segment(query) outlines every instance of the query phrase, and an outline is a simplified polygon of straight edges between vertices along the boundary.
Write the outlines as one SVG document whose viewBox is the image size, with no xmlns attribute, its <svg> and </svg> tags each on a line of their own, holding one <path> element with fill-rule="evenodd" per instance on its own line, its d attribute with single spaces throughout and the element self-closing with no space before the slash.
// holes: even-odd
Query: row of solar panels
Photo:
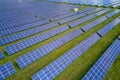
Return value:
<svg viewBox="0 0 120 80">
<path fill-rule="evenodd" d="M 67 0 L 69 1 L 63 0 L 48 0 L 48 1 L 61 2 L 71 3 L 76 4 L 80 4 L 93 5 L 103 6 L 108 7 L 109 6 L 116 7 L 120 6 L 120 1 L 118 0 L 108 0 L 110 1 L 102 0 Z"/>
<path fill-rule="evenodd" d="M 80 43 L 79 47 L 80 51 L 78 49 L 78 47 L 77 47 L 69 52 L 69 51 L 67 52 L 65 56 L 61 58 L 61 57 L 57 59 L 57 62 L 56 59 L 53 63 L 52 62 L 50 66 L 46 68 L 46 67 L 42 70 L 34 75 L 32 77 L 33 80 L 44 79 L 42 80 L 47 79 L 52 79 L 54 78 L 60 73 L 67 67 L 83 53 L 94 44 L 101 38 L 95 33 L 95 34 L 91 36 L 82 42 Z M 78 29 L 74 31 L 69 34 L 64 35 L 64 36 L 59 38 L 54 41 L 43 46 L 24 55 L 19 57 L 20 58 L 16 58 L 16 62 L 18 63 L 19 67 L 24 68 L 26 66 L 27 66 L 38 59 L 40 59 L 40 58 L 54 50 L 60 46 L 64 44 L 72 39 L 73 39 L 83 33 L 80 29 Z M 6 78 L 15 73 L 16 71 L 13 66 L 9 63 L 11 67 L 6 67 L 7 65 L 5 64 L 1 67 L 0 71 L 1 69 L 1 80 Z M 104 33 L 103 32 L 104 35 L 108 32 L 113 28 L 113 26 L 116 26 L 120 21 L 118 18 L 114 20 L 110 23 L 107 25 L 114 25 L 109 27 L 111 28 L 107 31 L 104 28 L 104 27 L 100 30 L 103 30 L 107 32 Z M 73 54 L 73 50 L 74 52 L 75 50 L 77 55 L 76 55 Z M 56 64 L 60 63 L 59 64 L 61 65 L 56 66 Z M 56 72 L 56 68 L 57 66 L 58 70 Z M 102 36 L 102 33 L 98 33 L 101 34 Z M 60 61 L 63 60 L 63 62 Z M 48 73 L 45 72 L 47 71 Z M 82 46 L 83 46 L 82 48 L 81 46 Z M 80 50 L 80 46 L 81 48 Z M 74 57 L 72 56 L 74 55 Z M 114 23 L 116 24 L 113 24 Z M 39 54 L 36 54 L 37 53 Z M 62 65 L 63 64 L 65 65 Z M 51 75 L 52 74 L 54 75 Z M 44 77 L 41 77 L 42 76 Z"/>
<path fill-rule="evenodd" d="M 79 6 L 67 4 L 60 4 L 54 3 L 42 2 L 38 2 L 32 1 L 34 2 L 19 3 L 1 3 L 0 1 L 0 17 L 3 18 L 1 17 L 6 17 L 12 15 L 16 15 L 21 13 L 25 13 L 27 15 L 35 16 L 43 18 L 46 18 L 53 17 L 67 13 L 69 13 L 70 10 L 76 7 L 81 7 Z M 50 7 L 47 7 L 48 6 Z"/>
<path fill-rule="evenodd" d="M 19 58 L 16 59 L 16 61 L 20 68 L 23 68 L 27 66 L 33 62 L 39 59 L 45 55 L 49 53 L 62 45 L 66 43 L 72 39 L 76 37 L 81 34 L 81 31 L 83 34 L 82 30 L 78 29 L 80 31 L 74 31 L 68 34 L 65 34 L 69 36 L 62 36 L 55 40 L 54 40 L 51 42 L 39 48 L 28 53 L 24 55 L 19 57 Z M 97 34 L 99 34 L 99 36 L 103 36 L 109 32 L 111 30 L 117 25 L 120 23 L 120 19 L 118 18 L 116 18 L 116 19 L 112 21 L 98 31 L 97 30 Z M 27 41 L 26 42 L 25 44 L 24 41 L 22 43 L 24 44 L 19 43 L 15 45 L 16 44 L 14 44 L 8 48 L 7 49 L 9 52 L 12 51 L 10 52 L 14 51 L 12 52 L 16 51 L 15 52 L 20 50 L 24 48 L 24 46 L 27 48 L 25 45 L 30 45 L 29 48 L 31 45 L 31 44 L 33 45 L 36 44 L 35 41 L 38 42 L 38 40 L 32 40 L 32 41 L 33 42 L 31 43 L 29 43 L 29 42 L 32 42 L 31 41 Z M 63 29 L 66 30 L 69 28 L 67 27 L 64 29 L 65 28 L 61 29 L 61 33 Z M 54 43 L 57 43 L 56 41 L 58 41 L 58 43 L 57 45 Z M 9 54 L 8 52 L 9 55 L 14 54 L 14 53 Z M 74 36 L 70 35 L 73 34 L 74 34 Z M 52 48 L 52 45 L 55 47 Z M 62 43 L 59 42 L 62 41 Z M 103 20 L 104 22 L 104 19 Z M 55 46 L 56 45 L 56 48 Z"/>
<path fill-rule="evenodd" d="M 85 75 L 82 79 L 83 80 L 103 80 L 104 77 L 107 72 L 112 65 L 116 58 L 120 52 L 120 40 L 118 39 L 116 39 L 111 45 L 103 54 L 96 62 L 91 68 Z"/>
<path fill-rule="evenodd" d="M 35 36 L 31 38 L 29 38 L 27 39 L 12 45 L 6 47 L 5 49 L 9 56 L 10 55 L 14 54 L 20 51 L 36 44 L 47 39 L 56 35 L 60 33 L 69 29 L 67 25 L 64 25 L 58 28 L 59 27 L 56 27 L 54 28 L 48 32 L 44 32 L 44 33 L 37 36 Z M 108 18 L 104 16 L 100 18 L 80 28 L 84 31 L 87 31 L 97 25 L 103 22 Z M 119 23 L 119 19 L 117 17 L 117 19 L 107 25 L 106 26 L 106 27 L 105 27 L 99 31 L 98 32 L 101 36 L 105 34 L 109 31 L 116 25 Z M 89 15 L 81 19 L 80 19 L 77 21 L 70 23 L 70 25 L 68 26 L 73 27 L 74 27 L 84 22 L 93 18 L 94 18 L 96 17 L 92 14 L 93 15 Z M 107 27 L 109 29 L 107 31 L 103 31 L 106 30 Z M 113 13 L 112 11 L 110 14 Z M 116 24 L 113 23 L 117 22 L 116 23 Z M 109 27 L 110 24 L 111 27 Z M 5 42 L 5 39 L 2 40 L 4 40 Z M 95 23 L 97 24 L 94 24 Z M 6 41 L 7 39 L 8 40 L 7 38 Z"/>
<path fill-rule="evenodd" d="M 14 33 L 20 31 L 25 30 L 30 28 L 34 28 L 32 27 L 37 26 L 48 23 L 50 21 L 46 19 L 44 20 L 38 21 L 33 23 L 27 24 L 22 26 L 12 27 L 12 29 L 9 28 L 9 29 L 2 30 L 0 33 L 0 36 L 5 36 L 5 35 Z M 62 14 L 59 18 L 59 19 L 64 18 L 71 16 L 74 16 L 79 13 L 74 12 L 70 12 L 66 14 L 64 14 L 65 16 L 63 18 Z M 83 10 L 81 10 L 80 9 L 79 14 L 92 9 L 96 9 L 94 8 L 87 8 Z M 52 21 L 57 19 L 55 19 L 56 17 L 49 19 L 52 20 Z M 71 14 L 73 15 L 70 15 Z"/>
<path fill-rule="evenodd" d="M 53 79 L 58 75 L 64 70 L 72 63 L 81 55 L 97 42 L 97 41 L 101 39 L 101 37 L 96 33 L 92 35 L 83 41 L 81 42 L 76 46 L 68 51 L 57 59 L 55 60 L 47 66 L 45 67 L 41 70 L 32 76 L 32 80 L 51 80 Z M 109 69 L 116 58 L 118 54 L 120 51 L 120 37 L 119 35 L 118 39 L 115 40 L 111 45 L 103 54 L 93 66 L 86 74 L 82 79 L 83 80 L 90 80 L 97 79 L 102 80 Z M 0 66 L 0 80 L 3 80 L 12 75 L 17 72 L 16 71 L 16 70 L 11 62 L 8 62 Z M 66 42 L 59 42 L 62 40 L 58 40 L 64 38 L 64 40 L 68 41 L 65 39 L 68 35 L 69 39 L 71 37 L 70 35 L 74 36 L 71 39 L 76 37 L 81 34 L 82 34 L 82 30 L 81 33 L 79 29 L 73 31 L 72 32 L 67 35 L 66 35 L 63 37 L 56 40 L 55 43 L 53 43 L 49 43 L 49 45 L 46 45 L 49 49 L 45 47 L 44 46 L 44 51 L 46 48 L 46 52 L 48 50 L 54 51 L 53 50 L 56 48 L 61 45 L 65 43 Z M 39 50 L 35 50 L 38 52 L 32 53 L 33 52 L 35 51 L 32 51 L 31 53 L 27 54 L 26 55 L 23 59 L 25 60 L 24 64 L 28 63 L 33 60 L 33 61 L 39 57 L 43 57 L 41 56 L 46 55 L 46 53 L 44 54 L 39 53 L 38 54 Z M 21 61 L 23 60 L 19 59 L 23 66 L 23 61 Z M 53 46 L 53 44 L 55 45 L 51 49 L 51 46 L 52 46 Z M 31 55 L 33 54 L 34 56 Z M 59 44 L 60 43 L 62 44 Z M 51 45 L 50 47 L 50 45 L 51 44 Z M 35 56 L 36 55 L 38 56 Z M 29 60 L 31 61 L 28 61 Z M 55 46 L 56 45 L 56 47 Z"/>
<path fill-rule="evenodd" d="M 80 43 L 78 45 L 71 49 L 61 56 L 45 67 L 36 73 L 31 77 L 32 79 L 33 80 L 52 80 L 64 70 L 72 63 L 81 55 L 97 42 L 97 41 L 101 39 L 99 35 L 95 33 L 96 34 L 94 34 Z M 107 72 L 116 58 L 120 51 L 120 40 L 116 39 L 113 43 L 103 54 L 93 66 L 88 72 L 82 79 L 83 80 L 103 80 L 104 77 Z"/>
</svg>

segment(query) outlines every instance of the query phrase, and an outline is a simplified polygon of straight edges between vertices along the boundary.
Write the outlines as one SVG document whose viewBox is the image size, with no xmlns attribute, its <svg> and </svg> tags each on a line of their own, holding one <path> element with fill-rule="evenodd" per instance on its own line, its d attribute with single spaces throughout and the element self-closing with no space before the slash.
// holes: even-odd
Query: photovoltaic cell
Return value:
<svg viewBox="0 0 120 80">
<path fill-rule="evenodd" d="M 58 48 L 64 44 L 68 42 L 78 36 L 82 34 L 83 33 L 80 29 L 76 29 L 78 30 L 75 30 L 61 37 L 57 38 L 57 39 L 42 46 L 32 51 L 17 58 L 16 57 L 16 61 L 20 68 L 23 68 L 27 66 L 37 60 L 46 55 L 54 50 Z"/>
<path fill-rule="evenodd" d="M 0 66 L 0 80 L 4 80 L 8 77 L 15 73 L 16 73 L 16 71 L 12 63 L 10 62 L 8 62 Z"/>
<path fill-rule="evenodd" d="M 83 41 L 76 46 L 70 50 L 68 51 L 63 55 L 57 59 L 55 60 L 47 66 L 32 76 L 32 80 L 52 80 L 64 70 L 74 61 L 82 54 L 94 44 L 101 38 L 96 34 L 93 34 L 93 35 Z"/>
<path fill-rule="evenodd" d="M 111 22 L 98 31 L 98 33 L 102 36 L 103 36 L 109 32 L 111 30 L 118 24 L 120 23 L 120 19 L 118 18 L 117 18 Z"/>
<path fill-rule="evenodd" d="M 83 80 L 103 80 L 104 77 L 111 66 L 115 60 L 120 51 L 120 40 L 116 39 L 112 44 L 104 53 L 92 67 L 85 75 L 82 79 Z"/>
</svg>

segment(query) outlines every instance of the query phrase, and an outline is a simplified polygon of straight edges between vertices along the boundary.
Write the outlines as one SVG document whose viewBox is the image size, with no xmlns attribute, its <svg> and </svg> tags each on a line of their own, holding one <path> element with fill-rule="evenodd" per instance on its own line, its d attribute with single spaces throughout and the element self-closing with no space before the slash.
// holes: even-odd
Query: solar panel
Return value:
<svg viewBox="0 0 120 80">
<path fill-rule="evenodd" d="M 63 55 L 57 59 L 55 60 L 47 66 L 32 76 L 32 80 L 52 80 L 58 75 L 65 69 L 74 61 L 82 54 L 94 44 L 101 38 L 95 33 L 96 34 L 94 34 L 80 43 L 76 46 L 70 50 L 68 51 Z"/>
<path fill-rule="evenodd" d="M 81 14 L 81 13 L 89 11 L 95 9 L 94 7 L 89 7 L 91 8 L 86 8 L 77 12 L 80 14 Z"/>
<path fill-rule="evenodd" d="M 14 34 L 12 34 L 12 35 L 1 38 L 0 39 L 0 45 L 4 45 L 9 43 L 12 42 L 13 42 L 20 39 L 30 36 L 37 33 L 45 30 L 53 27 L 59 25 L 55 22 L 52 22 L 52 23 L 41 26 L 31 29 L 27 30 Z"/>
<path fill-rule="evenodd" d="M 3 59 L 4 57 L 3 53 L 0 51 L 0 59 Z"/>
<path fill-rule="evenodd" d="M 80 28 L 82 28 L 82 30 L 87 31 L 92 28 L 96 26 L 101 23 L 107 19 L 108 18 L 104 16 L 100 18 L 90 23 L 89 23 L 86 25 Z"/>
<path fill-rule="evenodd" d="M 73 12 L 72 12 L 59 16 L 51 18 L 49 19 L 53 21 L 56 20 L 64 18 L 78 14 L 79 13 Z"/>
<path fill-rule="evenodd" d="M 86 21 L 96 17 L 94 14 L 93 15 L 89 15 L 83 18 L 82 18 L 70 23 L 69 25 L 70 27 L 74 27 L 81 24 L 82 23 Z"/>
<path fill-rule="evenodd" d="M 40 20 L 40 18 L 37 18 L 23 13 L 21 13 L 14 15 L 7 17 L 9 18 L 6 17 L 5 19 L 5 17 L 1 19 L 0 20 L 0 27 L 1 25 L 0 30 L 2 30 L 8 28 L 12 28 L 13 27 L 27 24 L 33 22 Z"/>
<path fill-rule="evenodd" d="M 91 10 L 85 13 L 89 14 L 94 13 L 98 11 L 102 10 L 102 8 L 96 8 L 98 9 L 96 9 Z"/>
<path fill-rule="evenodd" d="M 116 26 L 116 25 L 120 23 L 120 19 L 117 18 L 111 22 L 98 31 L 98 33 L 102 36 L 104 36 L 106 34 Z"/>
<path fill-rule="evenodd" d="M 0 80 L 4 80 L 8 77 L 14 74 L 15 72 L 16 74 L 16 71 L 12 63 L 10 62 L 8 62 L 0 66 Z"/>
<path fill-rule="evenodd" d="M 111 9 L 108 8 L 99 12 L 95 13 L 98 17 L 99 16 L 111 10 Z"/>
<path fill-rule="evenodd" d="M 36 26 L 37 26 L 48 23 L 50 21 L 46 19 L 44 20 L 42 20 L 35 22 L 24 25 L 11 28 L 5 29 L 0 31 L 0 36 L 4 36 L 10 34 L 24 30 L 35 27 Z"/>
<path fill-rule="evenodd" d="M 85 75 L 82 79 L 83 80 L 103 80 L 104 77 L 107 72 L 113 63 L 117 56 L 120 51 L 120 40 L 116 39 L 112 44 L 104 53 L 92 67 Z"/>
<path fill-rule="evenodd" d="M 109 18 L 110 18 L 116 14 L 120 12 L 120 10 L 118 9 L 114 11 L 107 14 L 106 16 Z"/>
<path fill-rule="evenodd" d="M 48 43 L 49 44 L 46 44 L 28 53 L 17 58 L 16 57 L 16 61 L 20 68 L 23 68 L 27 66 L 33 62 L 37 60 L 51 52 L 57 48 L 58 48 L 62 45 L 68 42 L 78 36 L 82 34 L 83 33 L 80 29 L 76 29 L 78 30 L 75 30 L 61 37 L 60 37 L 53 41 Z"/>
<path fill-rule="evenodd" d="M 41 34 L 27 39 L 12 45 L 5 47 L 5 51 L 6 51 L 8 55 L 11 55 L 16 53 L 22 50 L 34 45 L 41 42 L 42 41 L 54 36 L 69 29 L 70 28 L 66 25 L 64 25 L 60 27 L 57 27 L 47 32 L 45 32 Z"/>
<path fill-rule="evenodd" d="M 60 25 L 61 24 L 71 21 L 75 19 L 77 19 L 86 15 L 83 13 L 82 14 L 78 14 L 64 19 L 60 20 L 59 21 Z"/>
</svg>

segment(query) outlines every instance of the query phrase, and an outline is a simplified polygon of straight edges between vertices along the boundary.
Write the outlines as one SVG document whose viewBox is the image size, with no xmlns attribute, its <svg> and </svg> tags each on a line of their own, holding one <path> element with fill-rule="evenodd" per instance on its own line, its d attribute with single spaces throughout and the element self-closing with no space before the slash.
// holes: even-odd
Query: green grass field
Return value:
<svg viewBox="0 0 120 80">
<path fill-rule="evenodd" d="M 18 40 L 9 44 L 2 46 L 0 46 L 0 51 L 1 49 L 5 56 L 5 58 L 1 60 L 0 61 L 0 65 L 1 65 L 9 61 L 11 61 L 15 67 L 17 71 L 15 74 L 6 79 L 7 80 L 31 80 L 31 76 L 49 64 L 53 61 L 61 56 L 66 52 L 93 34 L 110 22 L 119 16 L 120 16 L 120 13 L 115 15 L 111 18 L 108 19 L 100 24 L 96 26 L 74 39 L 58 48 L 47 55 L 36 61 L 23 69 L 20 69 L 15 61 L 16 58 L 33 50 L 43 45 L 48 43 L 49 42 L 54 40 L 68 33 L 85 25 L 107 14 L 106 12 L 105 14 L 103 14 L 79 25 L 64 32 L 46 40 L 45 40 L 38 44 L 32 46 L 17 53 L 13 55 L 9 56 L 7 54 L 4 49 L 5 47 L 16 43 L 32 37 L 48 31 L 54 29 L 55 27 L 36 34 L 25 38 L 23 39 Z M 112 43 L 120 34 L 120 24 L 119 24 L 108 33 L 103 37 L 95 44 L 90 48 L 76 60 L 70 65 L 60 74 L 54 79 L 57 80 L 80 80 L 94 64 L 106 50 Z M 105 80 L 120 80 L 120 75 L 119 77 L 120 71 L 120 54 L 108 72 L 104 79 Z M 81 10 L 88 7 L 90 6 L 82 6 L 82 7 L 78 9 Z M 59 27 L 60 27 L 65 24 L 61 24 L 63 25 L 56 26 Z M 71 22 L 67 22 L 69 23 L 64 23 L 67 25 Z M 113 8 L 112 10 L 108 12 L 108 13 L 114 10 Z M 75 19 L 74 21 L 76 21 Z M 58 22 L 57 20 L 56 22 Z"/>
</svg>

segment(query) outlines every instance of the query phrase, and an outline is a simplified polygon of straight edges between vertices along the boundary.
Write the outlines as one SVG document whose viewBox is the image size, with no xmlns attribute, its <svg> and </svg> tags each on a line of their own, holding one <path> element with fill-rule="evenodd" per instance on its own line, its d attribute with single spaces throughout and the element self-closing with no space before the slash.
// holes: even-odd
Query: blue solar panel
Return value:
<svg viewBox="0 0 120 80">
<path fill-rule="evenodd" d="M 111 22 L 97 32 L 102 36 L 103 36 L 109 32 L 111 30 L 118 24 L 120 23 L 120 19 L 117 18 Z"/>
<path fill-rule="evenodd" d="M 86 15 L 83 13 L 82 14 L 78 14 L 64 19 L 60 20 L 59 21 L 60 25 L 61 24 L 71 21 L 75 19 L 77 19 Z"/>
<path fill-rule="evenodd" d="M 87 31 L 92 28 L 96 26 L 101 23 L 107 19 L 108 18 L 104 16 L 92 22 L 87 24 L 88 25 L 86 25 L 81 28 L 85 31 Z"/>
<path fill-rule="evenodd" d="M 41 42 L 42 41 L 54 36 L 69 29 L 70 28 L 66 25 L 61 26 L 63 27 L 57 27 L 47 32 L 45 32 L 41 34 L 30 38 L 17 43 L 6 47 L 5 50 L 9 56 L 10 55 L 15 54 L 15 53 L 20 51 L 24 49 L 34 45 Z"/>
<path fill-rule="evenodd" d="M 8 62 L 0 66 L 0 80 L 4 80 L 8 77 L 15 73 L 16 73 L 16 71 L 14 67 L 11 62 Z"/>
<path fill-rule="evenodd" d="M 96 8 L 98 9 L 96 9 L 91 10 L 85 13 L 89 14 L 94 13 L 98 11 L 102 10 L 102 8 Z"/>
<path fill-rule="evenodd" d="M 38 26 L 38 27 L 27 30 L 14 34 L 12 34 L 12 35 L 1 38 L 0 39 L 0 45 L 4 45 L 8 43 L 13 42 L 20 39 L 24 38 L 28 36 L 30 36 L 37 33 L 45 30 L 53 27 L 59 25 L 55 22 L 52 22 L 52 23 L 40 26 Z"/>
<path fill-rule="evenodd" d="M 116 14 L 120 12 L 120 10 L 118 9 L 114 11 L 107 14 L 106 16 L 109 18 L 110 18 Z"/>
<path fill-rule="evenodd" d="M 90 11 L 96 8 L 93 7 L 89 7 L 91 8 L 86 8 L 77 12 L 80 14 L 84 12 Z"/>
<path fill-rule="evenodd" d="M 85 75 L 82 79 L 83 80 L 103 80 L 104 77 L 107 72 L 113 63 L 120 51 L 120 40 L 116 39 L 112 44 L 104 53 L 92 67 Z"/>
<path fill-rule="evenodd" d="M 53 21 L 55 20 L 58 20 L 64 18 L 78 14 L 79 13 L 73 12 L 71 12 L 69 13 L 55 17 L 49 19 Z"/>
<path fill-rule="evenodd" d="M 45 20 L 42 20 L 28 24 L 20 26 L 19 26 L 12 28 L 7 29 L 0 31 L 0 36 L 5 36 L 5 35 L 13 33 L 24 30 L 35 27 L 36 26 L 37 26 L 48 23 L 49 22 L 46 18 Z"/>
<path fill-rule="evenodd" d="M 111 9 L 108 8 L 99 12 L 95 13 L 98 17 L 99 16 L 111 10 Z"/>
<path fill-rule="evenodd" d="M 69 25 L 70 27 L 74 27 L 81 24 L 82 23 L 86 21 L 96 17 L 94 14 L 93 15 L 89 15 L 83 18 L 82 18 L 70 23 Z"/>
<path fill-rule="evenodd" d="M 3 53 L 0 51 L 0 59 L 3 59 L 4 57 Z"/>
<path fill-rule="evenodd" d="M 63 55 L 54 61 L 44 68 L 32 76 L 32 80 L 47 80 L 45 79 L 49 80 L 52 80 L 58 75 L 66 68 L 74 61 L 82 54 L 94 44 L 101 38 L 96 34 L 93 34 L 93 35 L 86 39 L 76 46 L 70 50 L 68 51 Z"/>
<path fill-rule="evenodd" d="M 18 26 L 27 24 L 33 22 L 40 20 L 40 19 L 29 15 L 22 13 L 21 13 L 7 17 L 1 18 L 0 21 L 0 27 L 1 25 L 0 30 L 2 30 L 8 28 L 10 28 Z"/>
<path fill-rule="evenodd" d="M 35 61 L 46 55 L 54 50 L 64 44 L 68 42 L 78 36 L 82 34 L 83 33 L 80 29 L 76 29 L 78 30 L 75 30 L 61 37 L 56 39 L 56 40 L 53 41 L 48 43 L 48 44 L 42 46 L 28 53 L 17 58 L 16 57 L 16 61 L 20 68 L 23 68 Z"/>
</svg>

